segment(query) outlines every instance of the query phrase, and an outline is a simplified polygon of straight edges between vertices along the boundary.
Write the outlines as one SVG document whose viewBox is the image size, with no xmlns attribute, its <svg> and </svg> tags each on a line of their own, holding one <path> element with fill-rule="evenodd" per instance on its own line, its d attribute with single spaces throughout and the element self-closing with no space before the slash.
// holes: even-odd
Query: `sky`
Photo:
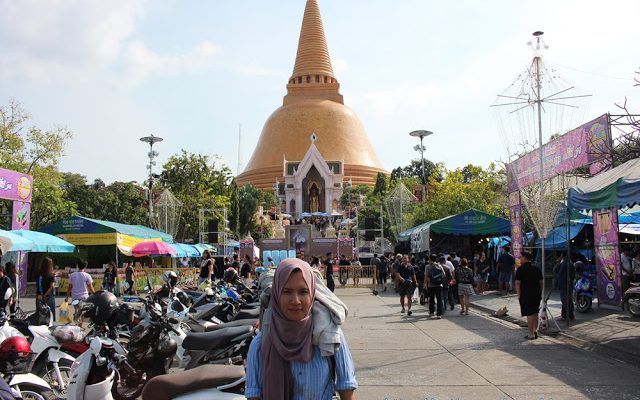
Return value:
<svg viewBox="0 0 640 400">
<path fill-rule="evenodd" d="M 249 160 L 266 119 L 281 103 L 293 68 L 305 0 L 161 1 L 127 0 L 95 1 L 73 0 L 0 0 L 0 106 L 16 99 L 31 116 L 29 124 L 45 129 L 63 125 L 74 133 L 58 168 L 108 182 L 145 180 L 148 147 L 138 139 L 153 134 L 165 139 L 155 147 L 160 154 L 156 173 L 169 156 L 184 150 L 210 155 L 217 163 L 226 162 L 234 173 Z M 489 107 L 530 63 L 535 52 L 527 45 L 534 31 L 544 31 L 544 62 L 575 89 L 572 93 L 593 95 L 580 103 L 579 109 L 556 114 L 567 130 L 607 112 L 618 113 L 615 103 L 627 97 L 632 110 L 640 114 L 640 88 L 633 85 L 639 69 L 640 1 L 542 1 L 319 0 L 330 56 L 346 104 L 358 114 L 383 165 L 390 170 L 420 156 L 412 148 L 418 141 L 408 133 L 419 128 L 435 132 L 425 140 L 425 157 L 453 169 L 470 163 L 485 166 L 494 161 L 506 161 L 511 151 L 504 143 L 516 140 L 495 108 Z M 240 124 L 242 133 L 238 152 Z"/>
</svg>

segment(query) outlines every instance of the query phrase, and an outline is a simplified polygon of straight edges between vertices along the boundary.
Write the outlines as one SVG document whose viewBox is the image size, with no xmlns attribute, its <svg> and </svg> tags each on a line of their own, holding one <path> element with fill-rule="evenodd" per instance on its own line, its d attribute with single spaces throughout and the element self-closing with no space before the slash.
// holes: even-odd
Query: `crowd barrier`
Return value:
<svg viewBox="0 0 640 400">
<path fill-rule="evenodd" d="M 196 286 L 199 272 L 199 268 L 136 268 L 134 275 L 134 285 L 137 292 L 143 291 L 147 285 L 147 278 L 154 287 L 162 286 L 161 276 L 165 271 L 175 271 L 178 276 L 178 285 L 189 285 Z M 68 268 L 61 272 L 60 276 L 56 279 L 57 285 L 57 294 L 66 294 L 68 287 L 68 276 L 70 272 Z M 102 289 L 102 283 L 104 275 L 104 269 L 86 269 L 85 271 L 92 276 L 95 291 Z M 119 269 L 116 291 L 122 293 L 125 280 L 125 276 L 124 269 Z"/>
</svg>

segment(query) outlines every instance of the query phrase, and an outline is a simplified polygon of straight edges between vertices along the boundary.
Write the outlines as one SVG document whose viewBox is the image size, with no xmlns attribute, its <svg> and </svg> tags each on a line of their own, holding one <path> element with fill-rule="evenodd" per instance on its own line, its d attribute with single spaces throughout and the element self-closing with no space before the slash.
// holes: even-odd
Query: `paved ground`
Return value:
<svg viewBox="0 0 640 400">
<path fill-rule="evenodd" d="M 350 316 L 344 327 L 355 360 L 360 387 L 357 393 L 358 399 L 536 399 L 640 399 L 640 367 L 571 346 L 556 338 L 544 337 L 534 341 L 523 340 L 526 330 L 515 324 L 490 317 L 486 313 L 473 309 L 470 316 L 460 316 L 457 311 L 450 312 L 441 320 L 432 320 L 423 306 L 414 305 L 412 317 L 401 314 L 397 296 L 389 294 L 374 296 L 367 289 L 339 289 L 335 292 L 349 305 Z"/>
<path fill-rule="evenodd" d="M 640 357 L 640 320 L 632 320 L 615 311 L 597 310 L 589 314 L 577 314 L 577 320 L 563 335 L 556 337 L 542 337 L 535 341 L 524 340 L 526 330 L 513 322 L 517 318 L 504 320 L 490 317 L 492 311 L 506 304 L 514 318 L 518 316 L 517 301 L 492 295 L 473 296 L 474 305 L 469 316 L 460 316 L 458 310 L 448 312 L 443 320 L 429 319 L 426 308 L 414 303 L 412 316 L 401 315 L 397 295 L 389 293 L 373 296 L 368 288 L 340 288 L 335 291 L 349 305 L 350 315 L 344 327 L 356 365 L 359 385 L 357 397 L 362 400 L 409 400 L 521 399 L 532 400 L 573 399 L 640 399 L 640 363 L 622 362 L 618 349 L 627 349 L 630 355 Z M 25 298 L 22 302 L 23 310 L 34 309 L 34 298 Z M 594 344 L 586 350 L 575 346 L 590 341 Z M 550 305 L 553 313 L 557 301 L 552 298 Z M 570 337 L 578 337 L 576 343 Z"/>
</svg>

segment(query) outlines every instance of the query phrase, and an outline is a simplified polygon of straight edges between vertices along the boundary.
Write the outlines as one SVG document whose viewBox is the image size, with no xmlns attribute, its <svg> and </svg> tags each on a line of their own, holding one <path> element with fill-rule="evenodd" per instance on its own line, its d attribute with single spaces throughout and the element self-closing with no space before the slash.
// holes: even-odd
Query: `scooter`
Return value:
<svg viewBox="0 0 640 400">
<path fill-rule="evenodd" d="M 28 372 L 30 368 L 31 349 L 27 339 L 19 335 L 5 339 L 0 345 L 0 373 L 4 381 L 9 385 L 13 396 L 20 399 L 52 400 L 56 398 L 47 382 L 41 378 L 33 374 Z"/>
<path fill-rule="evenodd" d="M 574 286 L 574 296 L 577 312 L 586 313 L 590 311 L 592 307 L 593 298 L 595 294 L 596 288 L 595 276 L 586 272 L 582 272 L 581 279 L 577 280 Z"/>
<path fill-rule="evenodd" d="M 89 339 L 89 350 L 81 354 L 74 363 L 71 369 L 71 376 L 68 387 L 68 400 L 113 400 L 112 389 L 116 375 L 121 368 L 127 368 L 131 373 L 135 373 L 135 370 L 127 364 L 125 351 L 117 341 L 101 336 L 95 336 Z"/>
<path fill-rule="evenodd" d="M 630 288 L 625 292 L 621 303 L 623 310 L 626 310 L 632 317 L 640 318 L 640 283 L 631 283 Z"/>
<path fill-rule="evenodd" d="M 240 366 L 205 365 L 197 368 L 168 375 L 158 376 L 149 380 L 142 393 L 142 400 L 170 399 L 175 400 L 247 400 L 244 395 L 245 377 L 244 367 Z"/>
</svg>

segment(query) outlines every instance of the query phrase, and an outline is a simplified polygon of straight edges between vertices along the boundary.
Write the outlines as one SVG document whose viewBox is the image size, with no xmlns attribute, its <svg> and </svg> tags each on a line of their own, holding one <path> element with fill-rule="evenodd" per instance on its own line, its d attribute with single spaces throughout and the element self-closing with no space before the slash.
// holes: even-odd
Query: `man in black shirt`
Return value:
<svg viewBox="0 0 640 400">
<path fill-rule="evenodd" d="M 401 313 L 405 313 L 405 299 L 406 297 L 407 309 L 407 316 L 412 314 L 411 310 L 413 293 L 417 285 L 416 277 L 414 267 L 409 262 L 409 257 L 406 255 L 402 255 L 401 263 L 398 268 L 397 277 L 399 285 L 400 303 L 402 308 Z"/>
<path fill-rule="evenodd" d="M 497 263 L 499 288 L 500 292 L 503 296 L 507 294 L 509 287 L 511 283 L 515 265 L 515 259 L 510 253 L 511 249 L 510 246 L 504 246 L 502 254 L 499 257 Z"/>
</svg>

